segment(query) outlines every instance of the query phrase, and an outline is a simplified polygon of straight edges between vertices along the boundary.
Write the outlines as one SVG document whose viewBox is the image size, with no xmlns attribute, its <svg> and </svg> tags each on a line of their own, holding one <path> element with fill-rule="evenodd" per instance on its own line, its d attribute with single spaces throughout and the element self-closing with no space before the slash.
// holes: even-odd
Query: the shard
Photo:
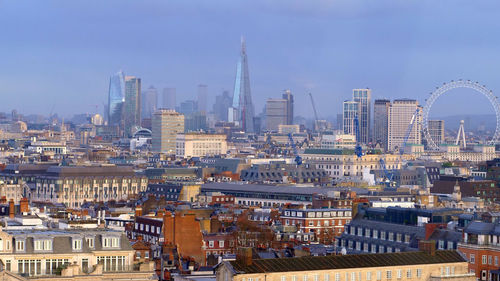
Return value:
<svg viewBox="0 0 500 281">
<path fill-rule="evenodd" d="M 240 58 L 237 65 L 236 75 L 233 96 L 233 100 L 232 107 L 229 111 L 229 121 L 233 121 L 241 127 L 243 131 L 250 133 L 254 133 L 254 108 L 252 102 L 249 77 L 248 64 L 245 42 L 242 37 L 241 44 L 241 51 Z"/>
</svg>

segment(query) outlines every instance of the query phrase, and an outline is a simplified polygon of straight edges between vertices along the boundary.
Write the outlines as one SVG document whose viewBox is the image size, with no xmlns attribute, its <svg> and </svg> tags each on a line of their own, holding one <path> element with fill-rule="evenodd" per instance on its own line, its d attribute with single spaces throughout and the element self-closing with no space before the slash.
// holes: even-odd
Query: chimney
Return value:
<svg viewBox="0 0 500 281">
<path fill-rule="evenodd" d="M 135 217 L 143 216 L 142 215 L 142 208 L 141 206 L 137 206 L 135 210 Z"/>
<path fill-rule="evenodd" d="M 14 218 L 15 216 L 15 207 L 13 199 L 12 198 L 9 202 L 9 216 L 10 218 Z"/>
<path fill-rule="evenodd" d="M 29 213 L 29 206 L 28 199 L 24 197 L 20 200 L 20 210 L 21 214 L 26 215 Z"/>
<path fill-rule="evenodd" d="M 0 204 L 6 204 L 7 202 L 6 196 L 2 196 L 0 200 Z"/>
<path fill-rule="evenodd" d="M 253 251 L 252 253 L 252 248 L 248 247 L 241 247 L 243 248 L 239 248 L 237 253 L 236 260 L 239 263 L 245 265 L 243 266 L 248 266 L 252 265 L 252 257 Z"/>
<path fill-rule="evenodd" d="M 420 240 L 418 246 L 419 244 L 419 250 L 424 252 L 432 256 L 435 256 L 436 252 L 436 241 L 432 240 L 428 241 L 424 241 Z"/>
<path fill-rule="evenodd" d="M 143 240 L 143 236 L 142 235 L 138 235 L 137 238 L 138 241 L 142 241 Z"/>
</svg>

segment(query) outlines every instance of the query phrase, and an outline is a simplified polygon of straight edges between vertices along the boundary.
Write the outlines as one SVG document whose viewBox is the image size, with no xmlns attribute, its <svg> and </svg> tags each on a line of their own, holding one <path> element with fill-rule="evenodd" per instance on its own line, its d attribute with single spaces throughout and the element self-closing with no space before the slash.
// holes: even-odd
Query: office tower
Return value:
<svg viewBox="0 0 500 281">
<path fill-rule="evenodd" d="M 156 111 L 157 107 L 157 100 L 158 96 L 157 89 L 152 86 L 150 86 L 143 94 L 141 102 L 142 106 L 142 112 L 141 110 L 142 119 L 148 119 L 152 118 L 152 114 Z"/>
<path fill-rule="evenodd" d="M 335 129 L 338 130 L 343 130 L 343 113 L 340 113 L 336 115 L 336 125 Z"/>
<path fill-rule="evenodd" d="M 229 95 L 229 91 L 222 91 L 224 92 L 220 95 L 216 96 L 216 100 L 213 106 L 213 111 L 218 121 L 228 121 L 228 109 L 231 107 L 232 99 Z"/>
<path fill-rule="evenodd" d="M 371 89 L 353 89 L 353 101 L 358 102 L 359 106 L 358 110 L 359 110 L 358 116 L 359 122 L 359 128 L 360 142 L 367 144 L 370 140 L 370 136 L 371 124 L 370 126 L 371 118 Z"/>
<path fill-rule="evenodd" d="M 165 88 L 163 89 L 162 98 L 162 102 L 163 108 L 175 110 L 176 106 L 176 89 L 174 88 Z"/>
<path fill-rule="evenodd" d="M 174 110 L 161 109 L 156 111 L 153 115 L 152 126 L 152 150 L 155 152 L 160 152 L 168 154 L 175 154 L 176 148 L 176 140 L 177 134 L 184 132 L 184 115 L 178 113 Z"/>
<path fill-rule="evenodd" d="M 359 103 L 355 101 L 344 101 L 343 104 L 343 128 L 344 134 L 356 135 L 356 130 L 354 120 L 357 115 L 358 117 L 358 125 L 359 123 Z"/>
<path fill-rule="evenodd" d="M 198 87 L 197 99 L 198 109 L 199 111 L 206 112 L 207 106 L 207 85 L 200 84 Z"/>
<path fill-rule="evenodd" d="M 192 100 L 188 100 L 181 103 L 178 111 L 183 114 L 186 115 L 188 115 L 194 113 L 198 111 L 198 104 L 196 101 Z"/>
<path fill-rule="evenodd" d="M 294 112 L 294 98 L 289 89 L 284 91 L 286 92 L 281 97 L 287 101 L 287 113 L 286 111 L 287 116 L 286 121 L 286 125 L 291 125 L 293 124 Z"/>
<path fill-rule="evenodd" d="M 266 103 L 266 130 L 278 132 L 279 125 L 287 124 L 287 111 L 288 101 L 285 99 L 268 99 Z"/>
<path fill-rule="evenodd" d="M 387 151 L 388 133 L 388 120 L 389 108 L 391 104 L 390 100 L 382 99 L 378 99 L 374 101 L 374 109 L 373 140 L 374 144 L 380 144 L 383 149 Z"/>
<path fill-rule="evenodd" d="M 406 135 L 412 121 L 412 119 L 414 123 L 409 133 L 407 144 L 421 144 L 421 114 L 422 108 L 419 106 L 418 101 L 410 99 L 399 99 L 393 101 L 389 108 L 388 121 L 388 150 L 395 151 L 403 147 L 402 146 Z M 420 114 L 417 114 L 414 121 L 413 117 L 418 108 Z"/>
<path fill-rule="evenodd" d="M 238 61 L 234 87 L 233 100 L 232 106 L 229 111 L 228 120 L 230 122 L 234 122 L 240 126 L 244 131 L 250 133 L 254 132 L 254 126 L 253 122 L 254 114 L 254 109 L 250 89 L 248 65 L 245 42 L 242 37 L 241 44 L 241 52 L 239 61 Z"/>
<path fill-rule="evenodd" d="M 110 77 L 109 87 L 108 94 L 108 102 L 107 117 L 108 125 L 113 126 L 118 126 L 122 125 L 123 109 L 124 104 L 125 100 L 125 80 L 123 72 L 120 71 Z"/>
<path fill-rule="evenodd" d="M 125 76 L 125 99 L 123 117 L 124 115 L 124 131 L 126 136 L 131 136 L 134 132 L 137 127 L 140 127 L 141 111 L 141 79 L 133 76 Z"/>
<path fill-rule="evenodd" d="M 207 123 L 207 118 L 206 113 L 202 111 L 197 111 L 199 112 L 194 112 L 190 114 L 185 115 L 184 120 L 185 120 L 184 124 L 184 132 L 186 132 L 207 131 L 208 128 Z"/>
<path fill-rule="evenodd" d="M 440 144 L 444 143 L 444 120 L 429 120 L 428 123 L 429 134 L 436 145 L 440 145 Z"/>
</svg>

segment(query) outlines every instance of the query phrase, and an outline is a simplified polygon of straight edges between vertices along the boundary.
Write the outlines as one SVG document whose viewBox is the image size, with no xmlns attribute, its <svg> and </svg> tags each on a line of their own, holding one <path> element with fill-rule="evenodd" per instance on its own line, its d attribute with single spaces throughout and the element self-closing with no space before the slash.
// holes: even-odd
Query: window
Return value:
<svg viewBox="0 0 500 281">
<path fill-rule="evenodd" d="M 329 281 L 330 280 L 329 275 L 330 274 L 325 274 L 324 277 L 324 281 Z"/>
<path fill-rule="evenodd" d="M 447 244 L 447 249 L 449 250 L 454 249 L 454 243 L 452 241 L 448 241 Z"/>
<path fill-rule="evenodd" d="M 73 239 L 73 250 L 81 250 L 82 248 L 82 240 L 80 239 Z"/>
<path fill-rule="evenodd" d="M 16 240 L 16 251 L 25 251 L 25 246 L 24 248 L 25 242 L 24 240 Z"/>
<path fill-rule="evenodd" d="M 450 268 L 448 265 L 445 269 L 445 275 L 448 276 L 450 275 Z"/>
<path fill-rule="evenodd" d="M 214 246 L 214 241 L 209 241 L 209 248 L 213 248 Z"/>
<path fill-rule="evenodd" d="M 422 276 L 422 269 L 417 269 L 416 272 L 417 278 L 421 278 Z"/>
<path fill-rule="evenodd" d="M 391 270 L 387 270 L 386 273 L 386 279 L 392 279 L 392 271 Z"/>
<path fill-rule="evenodd" d="M 34 250 L 37 251 L 48 251 L 52 250 L 52 241 L 50 240 L 35 240 L 34 243 Z"/>
<path fill-rule="evenodd" d="M 381 240 L 385 240 L 385 231 L 381 231 L 380 234 L 380 238 Z"/>
<path fill-rule="evenodd" d="M 381 271 L 377 271 L 376 276 L 377 280 L 381 280 L 381 275 L 382 277 Z"/>
<path fill-rule="evenodd" d="M 6 260 L 5 263 L 5 268 L 7 271 L 11 271 L 11 260 Z"/>
<path fill-rule="evenodd" d="M 494 265 L 497 266 L 498 266 L 498 256 L 495 256 L 494 259 Z"/>
<path fill-rule="evenodd" d="M 356 281 L 356 274 L 357 273 L 353 272 L 351 274 L 351 281 Z"/>
<path fill-rule="evenodd" d="M 319 276 L 320 275 L 316 274 L 313 276 L 313 280 L 315 281 L 319 281 Z"/>
<path fill-rule="evenodd" d="M 303 277 L 303 281 L 307 281 L 308 277 L 307 279 L 307 275 L 304 275 Z"/>
<path fill-rule="evenodd" d="M 438 249 L 440 249 L 440 250 L 444 249 L 444 241 L 443 240 L 439 240 L 438 243 Z"/>
<path fill-rule="evenodd" d="M 486 255 L 482 255 L 482 263 L 483 265 L 487 264 L 487 256 Z"/>
<path fill-rule="evenodd" d="M 397 233 L 396 236 L 396 241 L 398 242 L 402 242 L 402 234 L 401 233 Z"/>
<path fill-rule="evenodd" d="M 372 231 L 373 233 L 373 238 L 377 239 L 378 237 L 378 230 L 374 230 Z"/>
<path fill-rule="evenodd" d="M 224 247 L 224 241 L 223 240 L 219 240 L 219 247 L 222 248 Z"/>
<path fill-rule="evenodd" d="M 340 281 L 340 273 L 336 273 L 335 276 L 335 281 Z"/>
<path fill-rule="evenodd" d="M 475 254 L 470 254 L 470 259 L 469 260 L 471 264 L 474 264 L 475 262 Z"/>
<path fill-rule="evenodd" d="M 86 238 L 86 242 L 87 242 L 89 248 L 94 248 L 94 238 Z"/>
<path fill-rule="evenodd" d="M 366 279 L 367 281 L 371 281 L 371 272 L 367 272 L 366 275 Z"/>
<path fill-rule="evenodd" d="M 397 279 L 401 279 L 402 277 L 402 271 L 403 270 L 399 269 L 397 271 Z"/>
<path fill-rule="evenodd" d="M 141 258 L 141 254 L 138 250 L 136 253 L 136 258 L 139 259 Z"/>
<path fill-rule="evenodd" d="M 147 260 L 149 257 L 149 251 L 145 251 L 144 256 Z"/>
<path fill-rule="evenodd" d="M 297 281 L 296 276 L 294 275 L 291 276 L 292 281 Z"/>
</svg>

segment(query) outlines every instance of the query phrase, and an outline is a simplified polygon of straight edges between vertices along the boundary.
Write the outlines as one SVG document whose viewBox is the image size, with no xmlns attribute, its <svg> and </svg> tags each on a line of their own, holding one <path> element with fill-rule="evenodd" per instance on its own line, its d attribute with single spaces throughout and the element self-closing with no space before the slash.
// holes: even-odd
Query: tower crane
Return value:
<svg viewBox="0 0 500 281">
<path fill-rule="evenodd" d="M 315 104 L 312 94 L 313 93 L 309 93 L 309 95 L 313 109 L 313 110 L 315 117 L 315 127 L 318 126 L 318 120 L 319 120 Z"/>
<path fill-rule="evenodd" d="M 291 147 L 292 147 L 295 158 L 294 161 L 296 162 L 297 166 L 300 166 L 302 163 L 302 159 L 299 154 L 291 133 L 289 133 L 288 136 L 289 142 Z"/>
</svg>

